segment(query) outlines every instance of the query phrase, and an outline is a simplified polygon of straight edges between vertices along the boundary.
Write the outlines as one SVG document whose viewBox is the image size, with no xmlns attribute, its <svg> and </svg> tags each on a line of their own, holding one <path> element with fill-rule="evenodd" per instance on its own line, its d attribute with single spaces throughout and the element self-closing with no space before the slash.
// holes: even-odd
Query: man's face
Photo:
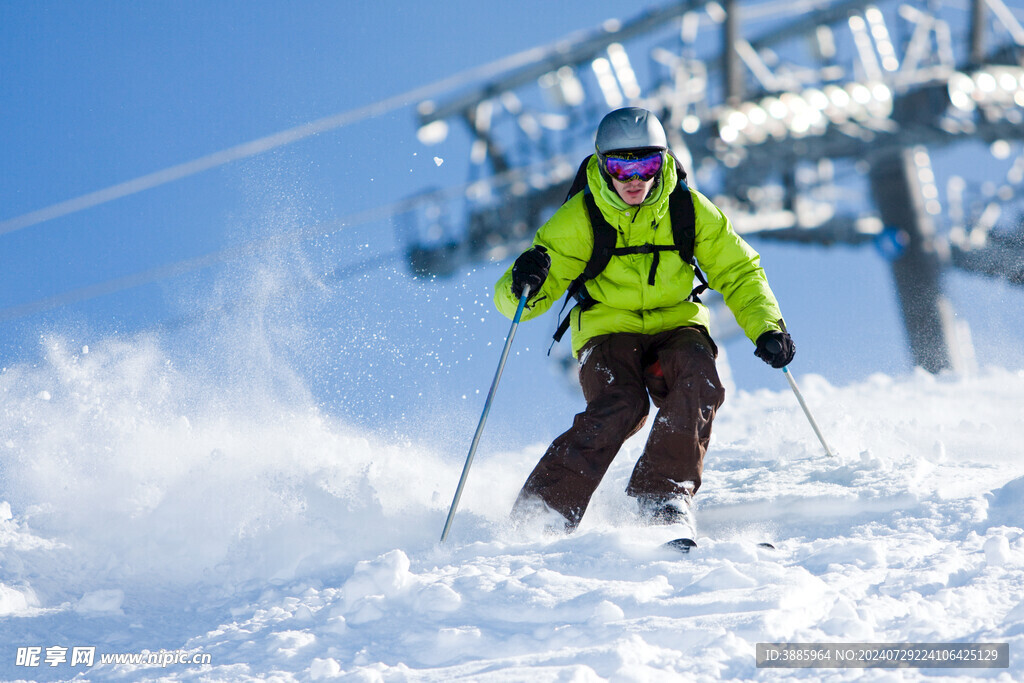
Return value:
<svg viewBox="0 0 1024 683">
<path fill-rule="evenodd" d="M 655 178 L 645 181 L 640 180 L 637 176 L 626 182 L 623 182 L 613 177 L 611 181 L 614 188 L 627 205 L 636 206 L 640 205 L 648 195 L 655 181 Z"/>
</svg>

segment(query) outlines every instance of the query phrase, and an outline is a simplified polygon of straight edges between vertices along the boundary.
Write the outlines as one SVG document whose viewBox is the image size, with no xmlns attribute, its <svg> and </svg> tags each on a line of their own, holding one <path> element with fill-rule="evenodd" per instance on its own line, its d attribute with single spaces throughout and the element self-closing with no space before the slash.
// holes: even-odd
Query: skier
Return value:
<svg viewBox="0 0 1024 683">
<path fill-rule="evenodd" d="M 759 255 L 734 231 L 728 218 L 702 194 L 682 184 L 661 123 L 649 110 L 631 107 L 613 111 L 604 117 L 596 131 L 595 152 L 586 167 L 587 189 L 570 198 L 538 231 L 530 248 L 520 255 L 495 285 L 495 307 L 511 319 L 526 286 L 530 288 L 523 320 L 533 319 L 548 310 L 583 272 L 594 252 L 596 224 L 601 218 L 613 227 L 616 251 L 604 268 L 581 288 L 583 303 L 569 311 L 572 341 L 586 406 L 567 431 L 554 440 L 523 485 L 511 513 L 516 524 L 540 518 L 559 531 L 572 532 L 578 526 L 593 494 L 624 441 L 644 425 L 652 400 L 658 412 L 643 452 L 636 463 L 626 493 L 637 500 L 639 516 L 648 524 L 686 524 L 693 533 L 691 501 L 699 487 L 714 416 L 725 396 L 715 365 L 717 348 L 708 331 L 709 311 L 691 292 L 698 270 L 678 251 L 669 209 L 670 197 L 677 187 L 692 199 L 693 254 L 704 270 L 711 287 L 721 293 L 746 335 L 756 344 L 755 354 L 776 369 L 788 365 L 796 350 L 759 261 Z M 592 220 L 587 207 L 602 214 Z"/>
</svg>

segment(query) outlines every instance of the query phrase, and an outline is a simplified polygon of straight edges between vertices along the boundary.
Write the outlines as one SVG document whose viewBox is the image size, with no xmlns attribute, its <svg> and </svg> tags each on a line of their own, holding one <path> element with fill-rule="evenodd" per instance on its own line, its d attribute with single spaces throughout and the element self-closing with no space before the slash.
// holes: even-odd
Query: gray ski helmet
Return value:
<svg viewBox="0 0 1024 683">
<path fill-rule="evenodd" d="M 612 151 L 629 149 L 652 148 L 667 149 L 667 136 L 661 123 L 653 113 L 645 109 L 636 107 L 626 107 L 611 112 L 604 117 L 598 126 L 595 143 L 598 154 L 603 156 Z"/>
</svg>

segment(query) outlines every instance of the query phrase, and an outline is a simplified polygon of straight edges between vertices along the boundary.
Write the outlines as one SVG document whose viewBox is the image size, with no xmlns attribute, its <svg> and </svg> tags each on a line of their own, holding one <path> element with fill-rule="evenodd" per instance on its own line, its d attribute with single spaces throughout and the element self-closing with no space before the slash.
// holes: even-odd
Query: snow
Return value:
<svg viewBox="0 0 1024 683">
<path fill-rule="evenodd" d="M 699 545 L 688 557 L 660 548 L 667 530 L 640 526 L 623 489 L 647 432 L 630 439 L 608 473 L 577 533 L 567 537 L 511 530 L 506 518 L 519 487 L 547 444 L 508 451 L 480 450 L 446 545 L 437 543 L 465 455 L 433 451 L 431 436 L 443 424 L 424 425 L 422 443 L 388 441 L 331 416 L 289 382 L 265 383 L 181 364 L 153 337 L 76 342 L 48 339 L 45 361 L 7 368 L 0 376 L 0 679 L 172 680 L 529 681 L 906 680 L 1021 680 L 1024 669 L 1024 409 L 1024 373 L 991 367 L 974 376 L 876 375 L 845 387 L 793 370 L 837 457 L 826 457 L 788 387 L 731 394 L 719 414 L 696 507 Z M 1009 642 L 1010 669 L 757 670 L 753 653 L 758 642 L 952 642 Z M 210 664 L 101 664 L 98 655 L 163 650 L 209 655 Z M 46 664 L 46 647 L 96 647 L 96 665 Z M 17 648 L 42 647 L 39 666 L 17 666 Z"/>
</svg>

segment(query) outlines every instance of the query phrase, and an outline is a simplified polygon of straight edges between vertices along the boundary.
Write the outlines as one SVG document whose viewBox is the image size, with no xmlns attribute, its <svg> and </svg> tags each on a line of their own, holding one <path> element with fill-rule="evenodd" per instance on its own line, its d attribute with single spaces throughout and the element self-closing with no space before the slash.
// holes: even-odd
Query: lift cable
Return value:
<svg viewBox="0 0 1024 683">
<path fill-rule="evenodd" d="M 319 119 L 179 164 L 5 220 L 0 220 L 0 235 L 13 232 L 156 187 L 235 161 L 246 158 L 369 118 L 375 117 L 460 87 L 475 80 L 486 79 L 533 62 L 547 54 L 550 48 L 545 46 L 532 48 L 459 73 L 364 106 Z"/>
</svg>

